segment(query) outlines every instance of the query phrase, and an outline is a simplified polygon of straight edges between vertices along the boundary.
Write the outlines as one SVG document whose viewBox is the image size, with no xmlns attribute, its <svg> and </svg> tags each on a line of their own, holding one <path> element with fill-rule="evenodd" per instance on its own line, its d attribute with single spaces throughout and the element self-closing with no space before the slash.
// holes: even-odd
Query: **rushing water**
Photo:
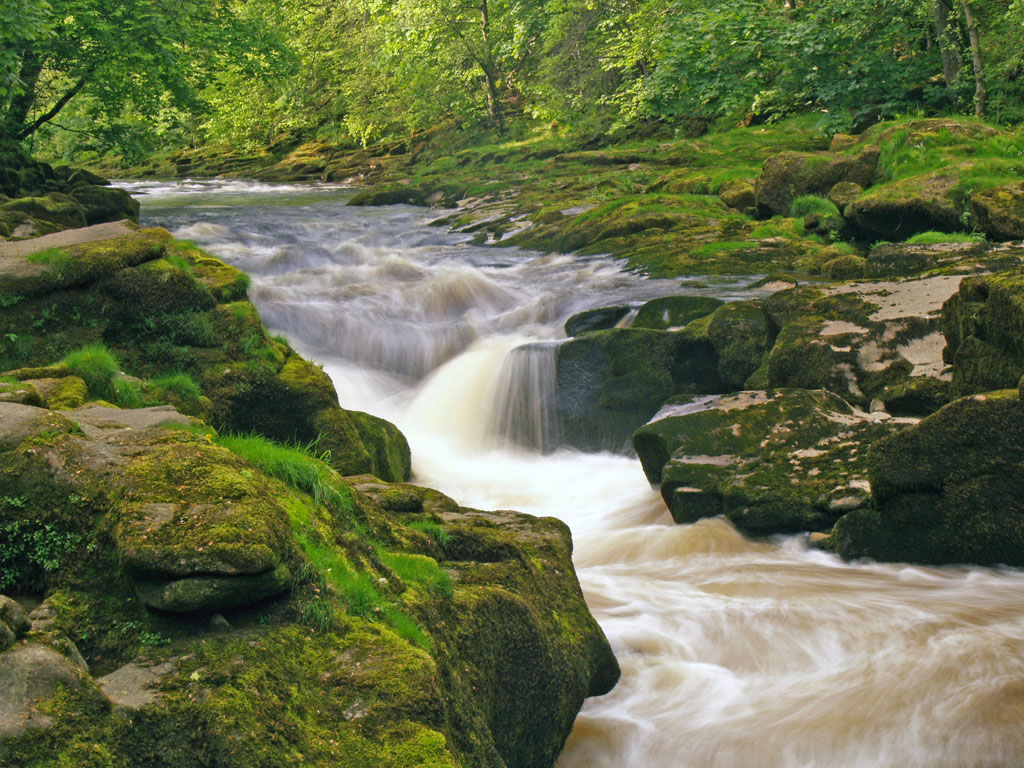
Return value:
<svg viewBox="0 0 1024 768">
<path fill-rule="evenodd" d="M 374 412 L 397 423 L 411 442 L 416 481 L 445 491 L 464 504 L 558 516 L 574 530 L 576 568 L 590 608 L 608 635 L 623 668 L 622 680 L 612 693 L 585 703 L 558 768 L 760 767 L 1006 767 L 1024 765 L 1024 576 L 1021 571 L 848 563 L 807 548 L 801 536 L 750 542 L 720 519 L 675 527 L 633 458 L 566 451 L 546 455 L 511 444 L 539 445 L 558 436 L 542 402 L 551 377 L 549 354 L 567 315 L 586 308 L 641 300 L 681 290 L 678 282 L 640 280 L 612 262 L 471 246 L 461 237 L 427 225 L 438 213 L 408 208 L 346 208 L 341 188 L 234 183 L 127 184 L 143 203 L 143 220 L 191 239 L 254 276 L 251 296 L 269 326 L 286 333 L 298 350 L 326 366 L 345 406 Z M 689 284 L 683 290 L 738 297 L 740 286 L 722 283 L 708 287 Z M 549 342 L 515 353 L 524 342 Z"/>
</svg>

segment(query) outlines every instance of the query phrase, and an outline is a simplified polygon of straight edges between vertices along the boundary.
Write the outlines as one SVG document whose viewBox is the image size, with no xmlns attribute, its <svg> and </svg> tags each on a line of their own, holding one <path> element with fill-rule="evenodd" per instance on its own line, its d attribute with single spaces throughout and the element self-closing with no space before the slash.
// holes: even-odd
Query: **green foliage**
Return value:
<svg viewBox="0 0 1024 768">
<path fill-rule="evenodd" d="M 112 353 L 101 343 L 95 343 L 68 354 L 60 362 L 69 372 L 85 381 L 91 395 L 102 398 L 113 398 L 114 394 L 113 381 L 120 371 L 120 365 Z"/>
<path fill-rule="evenodd" d="M 138 408 L 144 406 L 144 397 L 140 383 L 134 380 L 119 376 L 112 379 L 110 383 L 114 396 L 114 402 L 121 407 L 126 408 Z"/>
<path fill-rule="evenodd" d="M 198 404 L 202 395 L 201 389 L 194 379 L 187 373 L 178 372 L 165 375 L 152 380 L 151 384 L 155 388 L 172 394 L 186 403 L 194 405 Z"/>
<path fill-rule="evenodd" d="M 38 586 L 30 582 L 26 583 L 26 574 L 54 572 L 59 568 L 65 556 L 72 553 L 83 540 L 79 534 L 61 530 L 51 523 L 41 523 L 31 520 L 16 519 L 0 523 L 0 593 L 14 588 L 29 589 Z M 25 505 L 25 499 L 18 497 L 0 497 L 0 513 L 5 507 L 20 509 Z"/>
</svg>

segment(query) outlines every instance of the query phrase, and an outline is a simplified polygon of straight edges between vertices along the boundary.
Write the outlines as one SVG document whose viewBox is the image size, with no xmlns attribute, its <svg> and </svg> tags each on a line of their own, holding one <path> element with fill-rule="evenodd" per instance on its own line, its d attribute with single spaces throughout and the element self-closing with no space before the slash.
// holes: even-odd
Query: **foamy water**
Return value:
<svg viewBox="0 0 1024 768">
<path fill-rule="evenodd" d="M 514 444 L 542 445 L 557 425 L 548 424 L 542 403 L 549 376 L 543 351 L 528 355 L 513 351 L 530 342 L 556 343 L 568 314 L 596 306 L 637 302 L 679 290 L 676 282 L 640 280 L 613 262 L 469 246 L 464 238 L 426 225 L 439 213 L 409 208 L 345 208 L 343 192 L 328 187 L 190 183 L 141 185 L 144 223 L 164 225 L 253 274 L 252 297 L 268 325 L 287 334 L 300 352 L 323 363 L 337 385 L 343 406 L 370 411 L 395 421 L 411 441 L 416 481 L 442 490 L 468 506 L 515 509 L 564 519 L 574 532 L 576 568 L 589 606 L 609 637 L 623 670 L 622 680 L 609 695 L 587 700 L 558 764 L 559 768 L 634 767 L 1006 767 L 1024 765 L 1024 576 L 1012 570 L 847 563 L 806 547 L 802 536 L 750 542 L 722 519 L 676 527 L 634 458 L 562 450 L 544 455 Z M 722 283 L 699 291 L 731 298 L 742 295 L 742 283 Z"/>
</svg>

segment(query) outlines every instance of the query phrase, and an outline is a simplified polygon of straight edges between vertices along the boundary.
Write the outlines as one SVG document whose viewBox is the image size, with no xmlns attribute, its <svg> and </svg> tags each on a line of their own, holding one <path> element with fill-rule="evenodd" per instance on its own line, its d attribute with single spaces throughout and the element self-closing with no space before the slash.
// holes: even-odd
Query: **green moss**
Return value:
<svg viewBox="0 0 1024 768">
<path fill-rule="evenodd" d="M 671 328 L 681 328 L 696 319 L 710 314 L 724 303 L 719 299 L 711 297 L 685 295 L 664 297 L 647 302 L 640 309 L 630 327 L 635 328 L 649 328 L 655 330 L 667 330 Z"/>
</svg>

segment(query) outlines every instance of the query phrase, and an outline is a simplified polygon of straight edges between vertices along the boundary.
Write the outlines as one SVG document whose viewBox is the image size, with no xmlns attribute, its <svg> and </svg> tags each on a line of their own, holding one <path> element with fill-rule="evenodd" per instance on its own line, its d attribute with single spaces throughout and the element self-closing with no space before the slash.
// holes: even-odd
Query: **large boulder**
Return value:
<svg viewBox="0 0 1024 768">
<path fill-rule="evenodd" d="M 628 451 L 630 437 L 635 429 L 651 418 L 668 398 L 681 392 L 715 392 L 720 390 L 714 350 L 708 341 L 689 339 L 681 333 L 630 328 L 598 331 L 571 339 L 557 347 L 555 366 L 555 407 L 564 443 L 583 450 Z"/>
<path fill-rule="evenodd" d="M 879 152 L 877 148 L 868 147 L 855 156 L 839 156 L 826 153 L 810 153 L 784 152 L 767 160 L 756 183 L 757 210 L 766 216 L 777 215 L 788 216 L 794 200 L 805 195 L 826 196 L 833 187 L 842 182 L 851 182 L 866 188 L 872 184 L 878 162 Z"/>
<path fill-rule="evenodd" d="M 0 203 L 0 212 L 19 212 L 25 214 L 33 219 L 51 223 L 62 229 L 82 227 L 86 226 L 87 222 L 84 209 L 81 203 L 66 195 L 59 193 L 51 193 L 44 196 L 18 198 L 8 202 Z"/>
<path fill-rule="evenodd" d="M 892 419 L 855 411 L 838 396 L 826 391 L 777 390 L 743 392 L 722 397 L 699 398 L 674 406 L 667 406 L 657 418 L 635 432 L 633 443 L 649 481 L 658 485 L 675 522 L 684 523 L 723 514 L 742 530 L 756 535 L 830 528 L 843 514 L 869 504 L 866 458 L 867 446 L 896 429 Z"/>
<path fill-rule="evenodd" d="M 630 326 L 634 328 L 646 328 L 656 330 L 679 330 L 694 320 L 709 315 L 723 305 L 723 301 L 714 297 L 686 295 L 663 297 L 649 301 L 642 305 Z"/>
<path fill-rule="evenodd" d="M 845 217 L 854 221 L 859 228 L 873 237 L 894 240 L 903 240 L 923 231 L 957 232 L 965 228 L 962 219 L 962 205 L 958 203 L 955 191 L 961 181 L 962 174 L 970 166 L 955 166 L 908 177 L 870 188 L 847 206 L 844 212 Z"/>
<path fill-rule="evenodd" d="M 89 183 L 77 183 L 70 190 L 69 195 L 82 206 L 87 224 L 91 225 L 128 219 L 137 223 L 140 205 L 129 193 L 122 189 L 108 186 L 100 186 Z"/>
<path fill-rule="evenodd" d="M 935 564 L 1024 565 L 1024 404 L 1014 390 L 1000 397 L 972 396 L 955 401 L 917 424 L 878 442 L 869 453 L 868 472 L 876 507 L 851 513 L 837 524 L 828 545 L 846 558 L 870 557 L 879 560 Z"/>
<path fill-rule="evenodd" d="M 958 393 L 965 394 L 1015 387 L 1024 371 L 1024 271 L 1017 269 L 1000 273 L 966 278 L 960 284 L 959 290 L 942 307 L 942 329 L 947 345 L 943 353 L 945 361 L 953 366 L 953 387 Z"/>
<path fill-rule="evenodd" d="M 975 225 L 994 240 L 1012 240 L 1024 238 L 1024 182 L 997 187 L 976 193 L 969 198 L 968 205 Z"/>
</svg>

